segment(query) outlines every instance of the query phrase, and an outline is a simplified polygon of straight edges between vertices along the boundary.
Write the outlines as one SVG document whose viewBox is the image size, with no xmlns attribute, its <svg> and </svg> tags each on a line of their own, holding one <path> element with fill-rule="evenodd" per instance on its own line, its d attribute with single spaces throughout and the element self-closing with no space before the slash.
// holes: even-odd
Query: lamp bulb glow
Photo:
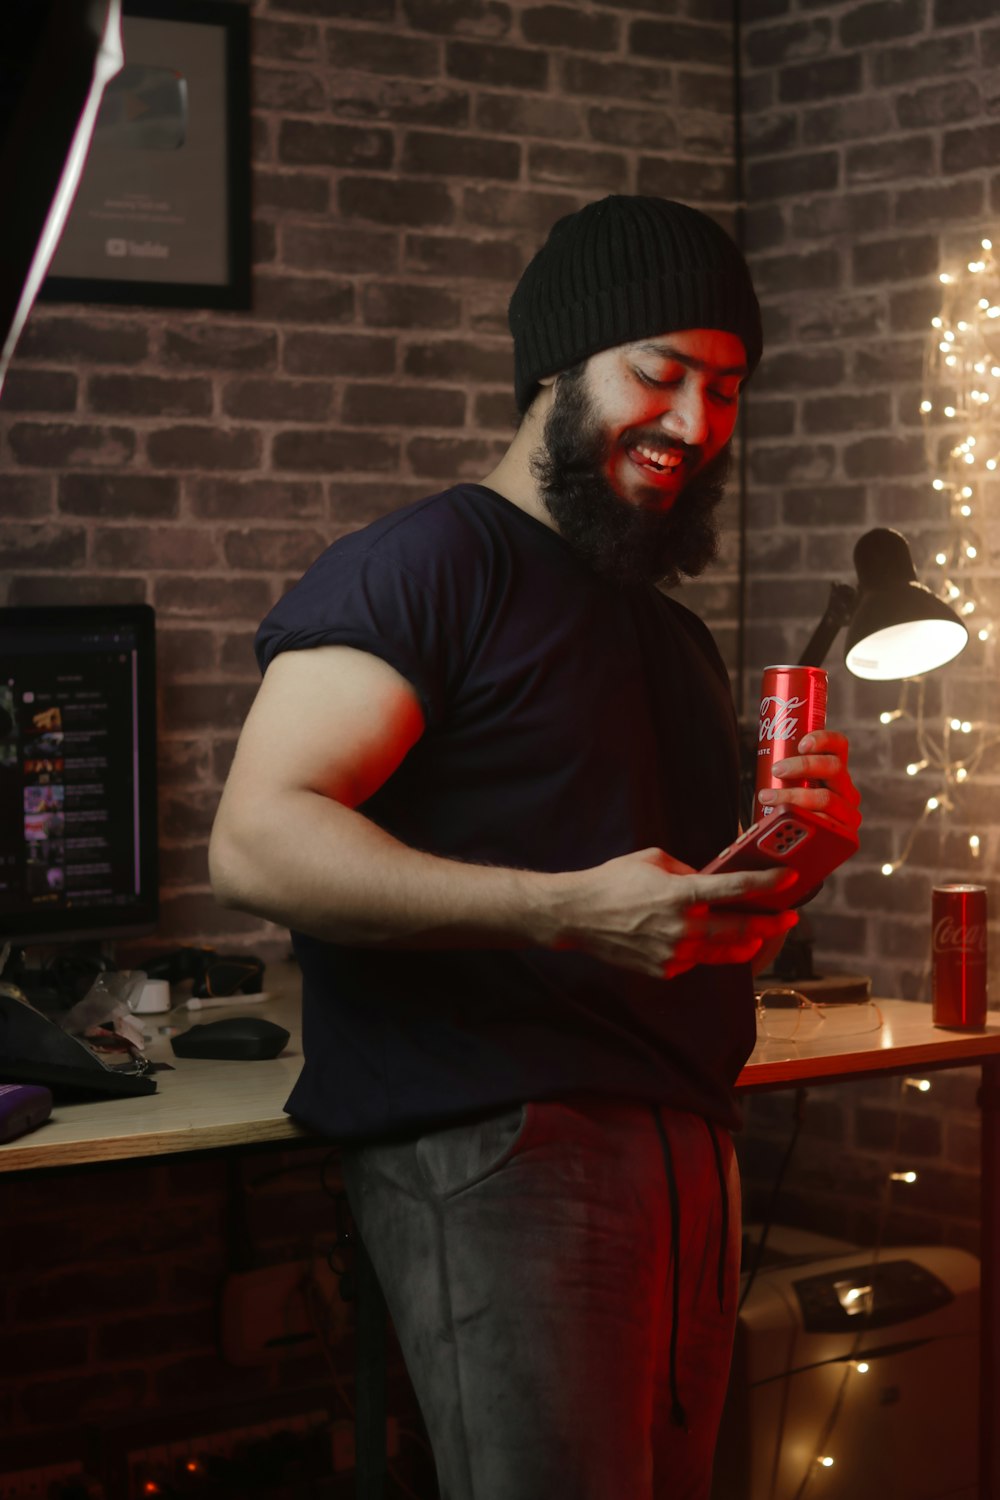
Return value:
<svg viewBox="0 0 1000 1500">
<path fill-rule="evenodd" d="M 981 248 L 985 250 L 990 250 L 993 248 L 991 239 L 985 237 L 981 242 Z"/>
<path fill-rule="evenodd" d="M 931 1088 L 931 1082 L 927 1079 L 912 1077 L 908 1077 L 904 1079 L 904 1086 L 923 1093 L 929 1092 Z"/>
<path fill-rule="evenodd" d="M 945 416 L 949 418 L 954 418 L 956 414 L 956 409 L 952 406 L 946 406 L 944 409 Z"/>
<path fill-rule="evenodd" d="M 966 504 L 960 507 L 960 513 L 963 517 L 967 518 L 971 516 L 972 510 L 970 506 Z"/>
<path fill-rule="evenodd" d="M 988 641 L 989 637 L 989 631 L 986 627 L 979 629 L 978 638 L 982 643 Z"/>
<path fill-rule="evenodd" d="M 980 837 L 974 834 L 969 836 L 969 846 L 975 856 L 978 856 L 980 851 Z"/>
<path fill-rule="evenodd" d="M 929 811 L 933 811 L 938 809 L 940 805 L 939 801 L 936 797 L 932 797 L 928 798 L 926 804 L 926 809 Z"/>
<path fill-rule="evenodd" d="M 906 1171 L 904 1172 L 894 1172 L 890 1174 L 890 1180 L 912 1184 L 917 1181 L 917 1173 L 914 1171 Z"/>
<path fill-rule="evenodd" d="M 947 561 L 946 554 L 940 552 L 936 555 L 935 560 L 938 565 L 945 565 Z"/>
<path fill-rule="evenodd" d="M 834 1459 L 829 1456 L 823 1456 L 818 1459 L 818 1463 L 822 1466 L 826 1468 L 832 1467 L 834 1463 Z"/>
<path fill-rule="evenodd" d="M 895 867 L 892 863 L 884 863 L 881 867 L 881 874 L 886 877 L 890 876 L 894 873 Z"/>
<path fill-rule="evenodd" d="M 859 1361 L 855 1366 L 856 1372 L 860 1374 L 868 1373 L 870 1368 L 869 1364 L 865 1361 Z"/>
<path fill-rule="evenodd" d="M 926 413 L 927 413 L 933 410 L 932 404 L 928 399 L 921 402 L 920 411 Z"/>
</svg>

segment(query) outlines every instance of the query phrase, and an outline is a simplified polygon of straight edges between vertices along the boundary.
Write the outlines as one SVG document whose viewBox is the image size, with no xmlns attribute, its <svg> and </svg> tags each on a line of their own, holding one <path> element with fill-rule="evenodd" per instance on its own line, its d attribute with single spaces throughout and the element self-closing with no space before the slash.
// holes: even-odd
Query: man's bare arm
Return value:
<svg viewBox="0 0 1000 1500">
<path fill-rule="evenodd" d="M 699 876 L 661 850 L 640 850 L 584 871 L 555 874 L 471 865 L 415 850 L 401 843 L 356 810 L 393 773 L 424 731 L 422 711 L 411 685 L 381 659 L 350 648 L 333 646 L 282 654 L 270 666 L 242 734 L 211 837 L 210 866 L 213 887 L 221 904 L 247 910 L 313 936 L 348 944 L 405 947 L 570 947 L 583 949 L 607 962 L 656 976 L 677 973 L 698 964 L 750 961 L 763 943 L 793 923 L 794 917 L 715 912 L 710 904 L 775 882 L 771 875 Z"/>
</svg>

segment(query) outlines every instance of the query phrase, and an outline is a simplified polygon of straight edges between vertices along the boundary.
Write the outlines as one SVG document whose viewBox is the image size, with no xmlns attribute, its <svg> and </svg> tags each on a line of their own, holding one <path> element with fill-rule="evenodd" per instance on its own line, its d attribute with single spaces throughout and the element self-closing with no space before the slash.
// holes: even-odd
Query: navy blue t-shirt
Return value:
<svg viewBox="0 0 1000 1500">
<path fill-rule="evenodd" d="M 734 838 L 738 821 L 738 735 L 727 674 L 708 630 L 689 610 L 649 585 L 617 586 L 586 566 L 559 535 L 483 485 L 464 484 L 405 507 L 332 545 L 265 619 L 255 644 L 262 671 L 279 652 L 342 643 L 382 657 L 412 684 L 425 714 L 425 732 L 385 784 L 358 810 L 413 848 L 456 859 L 552 872 L 589 868 L 626 852 L 656 846 L 698 869 Z M 315 1131 L 345 1139 L 397 1135 L 522 1101 L 594 1092 L 661 1102 L 732 1125 L 739 1121 L 730 1089 L 755 1040 L 750 966 L 702 966 L 667 982 L 621 970 L 578 952 L 488 950 L 406 951 L 340 945 L 292 934 L 304 978 L 304 1067 L 286 1108 Z"/>
</svg>

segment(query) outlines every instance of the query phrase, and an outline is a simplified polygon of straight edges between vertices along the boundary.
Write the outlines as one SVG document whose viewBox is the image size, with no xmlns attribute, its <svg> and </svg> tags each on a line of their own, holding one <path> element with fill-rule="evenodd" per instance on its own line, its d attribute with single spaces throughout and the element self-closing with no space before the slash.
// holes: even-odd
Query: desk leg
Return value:
<svg viewBox="0 0 1000 1500">
<path fill-rule="evenodd" d="M 979 1464 L 979 1500 L 996 1500 L 1000 1495 L 1000 1320 L 1000 1160 L 1000 1060 L 991 1058 L 983 1061 L 980 1099 L 982 1152 L 981 1171 L 981 1262 Z"/>
</svg>

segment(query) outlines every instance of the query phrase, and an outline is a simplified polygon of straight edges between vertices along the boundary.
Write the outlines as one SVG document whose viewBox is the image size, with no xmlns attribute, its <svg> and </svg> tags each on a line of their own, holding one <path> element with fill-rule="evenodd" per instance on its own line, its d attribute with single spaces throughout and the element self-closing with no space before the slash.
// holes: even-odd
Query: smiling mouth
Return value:
<svg viewBox="0 0 1000 1500">
<path fill-rule="evenodd" d="M 686 463 L 685 453 L 675 448 L 661 449 L 642 445 L 627 448 L 627 454 L 631 461 L 651 477 L 669 477 L 677 473 Z"/>
</svg>

